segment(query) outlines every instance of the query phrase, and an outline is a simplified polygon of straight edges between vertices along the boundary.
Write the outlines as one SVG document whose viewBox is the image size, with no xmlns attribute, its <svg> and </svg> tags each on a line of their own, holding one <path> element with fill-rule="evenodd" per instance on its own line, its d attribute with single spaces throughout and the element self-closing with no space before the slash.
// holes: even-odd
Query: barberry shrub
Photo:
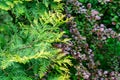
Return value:
<svg viewBox="0 0 120 80">
<path fill-rule="evenodd" d="M 119 67 L 120 67 L 119 63 L 120 49 L 120 9 L 119 11 L 120 5 L 120 1 L 116 0 L 64 0 L 66 3 L 65 9 L 66 15 L 67 18 L 71 18 L 73 19 L 66 24 L 68 24 L 67 33 L 71 39 L 69 42 L 69 43 L 70 44 L 65 46 L 70 47 L 66 50 L 76 59 L 72 61 L 74 65 L 76 70 L 76 75 L 72 74 L 75 77 L 71 76 L 71 78 L 75 80 L 78 79 L 92 80 L 105 79 L 116 79 L 118 80 L 119 71 L 120 71 Z M 77 61 L 77 65 L 76 63 Z"/>
</svg>

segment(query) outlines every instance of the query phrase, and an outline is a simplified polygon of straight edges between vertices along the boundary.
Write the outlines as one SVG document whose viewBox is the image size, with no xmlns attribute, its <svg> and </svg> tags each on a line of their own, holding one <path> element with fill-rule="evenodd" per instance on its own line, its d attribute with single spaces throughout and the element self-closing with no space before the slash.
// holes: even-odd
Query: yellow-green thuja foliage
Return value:
<svg viewBox="0 0 120 80">
<path fill-rule="evenodd" d="M 69 80 L 69 70 L 67 66 L 69 65 L 72 66 L 71 62 L 69 58 L 64 56 L 64 54 L 59 54 L 60 50 L 57 49 L 52 46 L 52 43 L 59 42 L 65 42 L 69 39 L 64 39 L 64 40 L 61 38 L 64 33 L 65 32 L 60 31 L 59 27 L 65 27 L 64 24 L 68 21 L 63 18 L 65 17 L 62 13 L 64 3 L 61 3 L 61 0 L 23 0 L 25 1 L 19 0 L 0 0 L 0 79 L 3 80 L 40 80 L 44 78 L 48 80 Z"/>
</svg>

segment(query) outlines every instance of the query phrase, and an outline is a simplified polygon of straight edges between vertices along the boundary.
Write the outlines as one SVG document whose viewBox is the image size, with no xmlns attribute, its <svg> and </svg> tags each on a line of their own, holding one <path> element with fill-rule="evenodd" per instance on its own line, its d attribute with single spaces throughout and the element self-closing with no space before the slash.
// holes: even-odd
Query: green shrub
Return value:
<svg viewBox="0 0 120 80">
<path fill-rule="evenodd" d="M 16 0 L 0 0 L 0 79 L 5 80 L 98 80 L 109 79 L 111 80 L 119 78 L 120 67 L 119 63 L 120 57 L 119 59 L 120 53 L 120 15 L 120 0 Z"/>
<path fill-rule="evenodd" d="M 32 1 L 33 0 L 28 0 L 22 1 L 18 0 L 18 1 L 11 0 L 9 1 L 0 1 L 0 21 L 1 19 L 0 26 L 0 79 L 5 80 L 39 80 L 45 78 L 51 80 L 50 78 L 56 78 L 55 80 L 60 79 L 65 80 L 69 79 L 69 69 L 66 67 L 69 65 L 71 66 L 72 64 L 69 58 L 70 57 L 65 57 L 65 55 L 61 53 L 60 55 L 61 50 L 57 49 L 52 46 L 53 43 L 64 43 L 69 39 L 63 39 L 61 38 L 64 33 L 64 31 L 60 31 L 60 27 L 67 22 L 67 19 L 64 19 L 65 15 L 61 13 L 63 9 L 63 3 L 60 3 L 60 0 L 49 1 L 47 0 L 40 1 L 36 0 Z"/>
</svg>

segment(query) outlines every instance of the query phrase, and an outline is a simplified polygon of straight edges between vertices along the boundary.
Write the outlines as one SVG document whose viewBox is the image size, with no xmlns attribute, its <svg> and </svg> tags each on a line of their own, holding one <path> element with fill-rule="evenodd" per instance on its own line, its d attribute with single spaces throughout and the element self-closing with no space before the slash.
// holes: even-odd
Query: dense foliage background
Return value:
<svg viewBox="0 0 120 80">
<path fill-rule="evenodd" d="M 0 80 L 119 80 L 120 76 L 120 0 L 0 0 Z"/>
</svg>

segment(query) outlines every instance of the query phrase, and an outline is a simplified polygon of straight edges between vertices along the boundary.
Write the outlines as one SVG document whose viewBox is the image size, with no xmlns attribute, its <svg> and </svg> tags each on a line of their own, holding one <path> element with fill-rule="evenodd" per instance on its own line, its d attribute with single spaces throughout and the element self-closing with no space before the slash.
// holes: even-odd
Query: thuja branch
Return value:
<svg viewBox="0 0 120 80">
<path fill-rule="evenodd" d="M 13 23 L 17 22 L 16 21 L 16 15 L 11 12 L 13 11 L 9 10 L 8 11 L 9 15 L 13 18 Z"/>
</svg>

